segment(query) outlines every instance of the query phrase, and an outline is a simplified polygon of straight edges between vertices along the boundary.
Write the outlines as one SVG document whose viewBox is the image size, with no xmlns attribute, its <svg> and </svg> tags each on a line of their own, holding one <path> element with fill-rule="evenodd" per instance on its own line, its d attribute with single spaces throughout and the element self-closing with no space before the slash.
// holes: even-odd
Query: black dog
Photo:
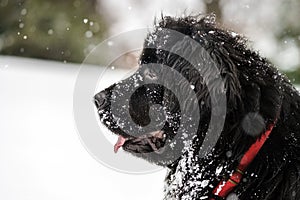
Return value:
<svg viewBox="0 0 300 200">
<path fill-rule="evenodd" d="M 253 199 L 277 199 L 300 200 L 300 114 L 299 110 L 300 102 L 299 94 L 286 77 L 278 72 L 267 60 L 246 46 L 246 40 L 238 34 L 217 27 L 213 15 L 202 17 L 194 16 L 179 18 L 164 17 L 151 33 L 146 38 L 143 51 L 140 57 L 140 67 L 137 72 L 127 79 L 117 83 L 95 95 L 95 101 L 101 121 L 114 133 L 120 136 L 115 146 L 115 152 L 121 147 L 126 151 L 156 164 L 168 167 L 169 171 L 166 178 L 165 199 L 225 199 L 229 196 L 244 200 Z"/>
</svg>

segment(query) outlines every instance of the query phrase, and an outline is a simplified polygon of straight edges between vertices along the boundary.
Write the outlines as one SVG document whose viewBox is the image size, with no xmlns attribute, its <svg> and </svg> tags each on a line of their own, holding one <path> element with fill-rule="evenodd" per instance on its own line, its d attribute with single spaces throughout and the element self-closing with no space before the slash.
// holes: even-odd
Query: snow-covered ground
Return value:
<svg viewBox="0 0 300 200">
<path fill-rule="evenodd" d="M 96 161 L 84 148 L 76 131 L 73 115 L 73 91 L 76 78 L 80 65 L 68 64 L 46 61 L 0 56 L 0 146 L 0 199 L 11 200 L 55 200 L 59 199 L 63 200 L 70 199 L 74 200 L 125 199 L 161 199 L 163 191 L 163 181 L 165 174 L 164 170 L 149 174 L 139 175 L 124 174 L 105 167 Z"/>
</svg>

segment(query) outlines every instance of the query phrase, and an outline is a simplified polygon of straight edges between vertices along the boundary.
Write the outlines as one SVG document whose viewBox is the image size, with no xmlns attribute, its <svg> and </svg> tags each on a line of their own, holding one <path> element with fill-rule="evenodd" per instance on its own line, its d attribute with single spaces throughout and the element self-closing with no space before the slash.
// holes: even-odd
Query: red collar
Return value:
<svg viewBox="0 0 300 200">
<path fill-rule="evenodd" d="M 269 136 L 275 124 L 274 122 L 274 124 L 270 124 L 269 128 L 262 134 L 260 138 L 257 139 L 255 143 L 252 144 L 248 150 L 244 155 L 241 160 L 236 170 L 232 173 L 230 177 L 227 181 L 223 180 L 219 183 L 217 187 L 213 190 L 213 194 L 218 197 L 225 198 L 226 198 L 229 193 L 239 184 L 246 169 L 250 164 L 256 156 L 265 142 Z M 210 199 L 214 200 L 214 198 Z"/>
</svg>

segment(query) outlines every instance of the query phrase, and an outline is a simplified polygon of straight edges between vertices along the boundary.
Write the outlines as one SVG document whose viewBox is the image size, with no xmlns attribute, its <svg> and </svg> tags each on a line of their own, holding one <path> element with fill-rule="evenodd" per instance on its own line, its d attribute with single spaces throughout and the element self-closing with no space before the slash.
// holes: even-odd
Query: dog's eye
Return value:
<svg viewBox="0 0 300 200">
<path fill-rule="evenodd" d="M 152 70 L 147 68 L 143 73 L 144 73 L 144 77 L 151 80 L 157 80 L 158 77 L 156 73 Z"/>
</svg>

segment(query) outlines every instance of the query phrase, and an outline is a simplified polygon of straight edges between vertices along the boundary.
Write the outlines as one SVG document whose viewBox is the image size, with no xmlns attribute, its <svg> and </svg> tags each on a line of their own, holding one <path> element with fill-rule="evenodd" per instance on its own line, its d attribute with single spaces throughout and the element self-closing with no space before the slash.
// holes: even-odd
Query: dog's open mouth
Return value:
<svg viewBox="0 0 300 200">
<path fill-rule="evenodd" d="M 160 148 L 164 146 L 166 138 L 164 131 L 160 130 L 159 131 L 155 131 L 138 137 L 134 137 L 130 136 L 131 137 L 124 137 L 120 135 L 119 136 L 117 141 L 115 145 L 114 146 L 114 151 L 116 154 L 121 147 L 126 151 L 134 153 L 141 153 L 158 152 Z"/>
</svg>

